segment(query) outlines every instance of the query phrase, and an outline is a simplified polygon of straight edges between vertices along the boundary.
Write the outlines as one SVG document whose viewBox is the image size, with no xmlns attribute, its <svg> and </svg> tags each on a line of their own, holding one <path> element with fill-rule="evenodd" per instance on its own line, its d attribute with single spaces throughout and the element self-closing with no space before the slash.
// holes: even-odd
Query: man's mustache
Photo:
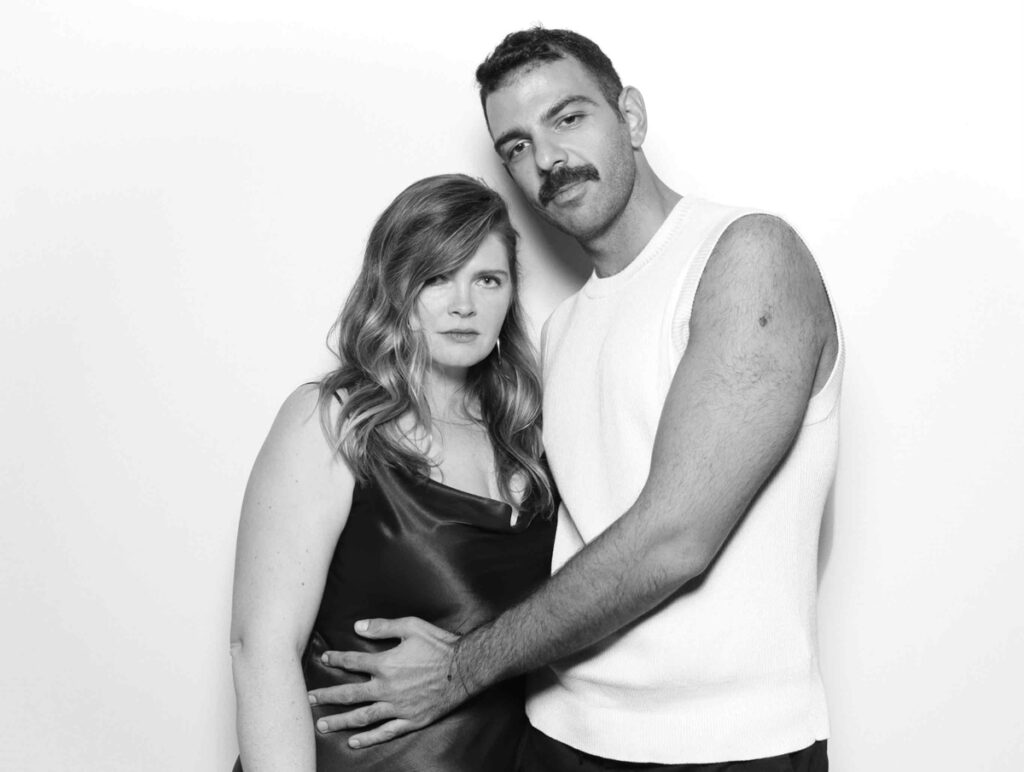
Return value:
<svg viewBox="0 0 1024 772">
<path fill-rule="evenodd" d="M 546 176 L 538 192 L 538 197 L 541 204 L 546 207 L 564 187 L 581 181 L 600 181 L 599 173 L 594 166 L 588 164 L 580 166 L 571 167 L 564 165 L 558 165 Z"/>
</svg>

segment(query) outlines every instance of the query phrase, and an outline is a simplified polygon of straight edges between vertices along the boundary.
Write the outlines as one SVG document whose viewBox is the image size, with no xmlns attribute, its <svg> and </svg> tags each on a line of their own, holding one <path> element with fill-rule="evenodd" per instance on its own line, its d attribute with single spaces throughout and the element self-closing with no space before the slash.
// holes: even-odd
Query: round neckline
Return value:
<svg viewBox="0 0 1024 772">
<path fill-rule="evenodd" d="M 594 270 L 581 290 L 588 297 L 597 298 L 606 296 L 614 292 L 633 278 L 658 255 L 677 227 L 684 219 L 695 197 L 687 195 L 682 197 L 676 203 L 648 242 L 632 261 L 620 271 L 607 277 L 600 277 Z"/>
</svg>

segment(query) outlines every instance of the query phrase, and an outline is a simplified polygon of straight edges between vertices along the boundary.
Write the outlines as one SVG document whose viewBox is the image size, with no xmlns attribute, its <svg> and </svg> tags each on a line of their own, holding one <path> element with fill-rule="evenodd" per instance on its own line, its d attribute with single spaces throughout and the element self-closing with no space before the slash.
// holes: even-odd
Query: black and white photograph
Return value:
<svg viewBox="0 0 1024 772">
<path fill-rule="evenodd" d="M 13 772 L 641 772 L 1017 772 L 1024 750 L 1019 702 L 1024 686 L 1024 502 L 1024 2 L 815 4 L 809 0 L 598 4 L 566 0 L 494 6 L 458 0 L 343 5 L 322 0 L 9 0 L 0 9 L 0 466 L 1 769 Z"/>
</svg>

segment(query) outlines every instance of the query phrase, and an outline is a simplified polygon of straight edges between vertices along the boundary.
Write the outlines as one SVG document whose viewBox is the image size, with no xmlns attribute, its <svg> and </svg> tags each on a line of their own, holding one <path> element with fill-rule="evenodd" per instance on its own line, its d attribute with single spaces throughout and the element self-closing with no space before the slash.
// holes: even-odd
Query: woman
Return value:
<svg viewBox="0 0 1024 772">
<path fill-rule="evenodd" d="M 394 644 L 355 636 L 353 622 L 368 617 L 418 616 L 448 630 L 466 632 L 523 597 L 549 573 L 555 495 L 540 456 L 540 390 L 518 300 L 516 238 L 503 199 L 484 185 L 460 174 L 423 179 L 404 190 L 379 218 L 370 236 L 360 276 L 337 323 L 340 365 L 317 385 L 302 386 L 286 400 L 257 459 L 244 497 L 236 557 L 232 645 L 241 762 L 248 772 L 267 770 L 509 770 L 524 723 L 520 682 L 506 682 L 476 697 L 435 725 L 382 746 L 352 751 L 346 732 L 319 734 L 313 721 L 331 709 L 309 707 L 306 690 L 359 680 L 364 676 L 321 665 L 324 650 L 380 650 Z"/>
</svg>

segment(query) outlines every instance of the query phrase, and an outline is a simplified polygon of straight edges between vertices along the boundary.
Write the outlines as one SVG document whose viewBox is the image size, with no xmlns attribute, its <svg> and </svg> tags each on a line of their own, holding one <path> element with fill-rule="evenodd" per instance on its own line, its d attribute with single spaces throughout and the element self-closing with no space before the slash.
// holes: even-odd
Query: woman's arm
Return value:
<svg viewBox="0 0 1024 772">
<path fill-rule="evenodd" d="M 285 401 L 256 460 L 244 497 L 237 540 L 231 632 L 231 653 L 237 704 L 237 727 L 241 758 L 246 772 L 315 770 L 314 730 L 300 661 L 320 604 L 328 567 L 351 505 L 354 479 L 345 462 L 333 451 L 320 425 L 316 386 L 301 386 Z"/>
</svg>

